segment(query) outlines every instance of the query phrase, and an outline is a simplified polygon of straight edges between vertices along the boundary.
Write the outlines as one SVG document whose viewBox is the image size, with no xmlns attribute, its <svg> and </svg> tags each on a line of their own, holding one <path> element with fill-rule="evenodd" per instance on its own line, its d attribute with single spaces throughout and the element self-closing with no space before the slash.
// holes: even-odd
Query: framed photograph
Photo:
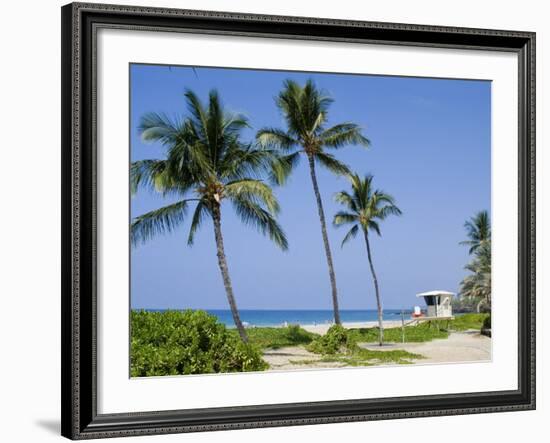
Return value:
<svg viewBox="0 0 550 443">
<path fill-rule="evenodd" d="M 535 34 L 527 32 L 494 30 L 75 3 L 62 7 L 62 435 L 72 439 L 95 438 L 535 409 Z"/>
</svg>

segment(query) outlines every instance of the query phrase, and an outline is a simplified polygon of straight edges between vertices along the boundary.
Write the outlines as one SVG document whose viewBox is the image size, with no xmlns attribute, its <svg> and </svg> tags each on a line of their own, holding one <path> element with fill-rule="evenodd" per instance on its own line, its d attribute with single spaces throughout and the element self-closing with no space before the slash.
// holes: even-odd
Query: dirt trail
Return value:
<svg viewBox="0 0 550 443">
<path fill-rule="evenodd" d="M 383 346 L 382 348 L 373 344 L 360 344 L 360 346 L 366 349 L 377 350 L 396 350 L 398 349 L 422 355 L 426 358 L 418 361 L 417 359 L 417 363 L 447 363 L 458 362 L 487 361 L 491 360 L 491 339 L 482 335 L 477 331 L 467 331 L 463 332 L 452 332 L 447 339 L 436 339 L 429 342 L 413 343 L 394 343 Z"/>
<path fill-rule="evenodd" d="M 419 364 L 485 361 L 491 361 L 491 339 L 481 335 L 478 331 L 452 332 L 447 339 L 437 339 L 429 342 L 415 343 L 389 343 L 381 347 L 374 344 L 359 343 L 359 346 L 366 349 L 380 351 L 403 350 L 424 356 L 425 358 L 414 361 Z M 326 362 L 320 361 L 322 357 L 308 351 L 302 346 L 286 347 L 273 350 L 266 350 L 263 355 L 264 360 L 270 365 L 270 370 L 310 369 L 315 368 L 338 368 L 345 367 L 346 363 L 338 362 Z"/>
</svg>

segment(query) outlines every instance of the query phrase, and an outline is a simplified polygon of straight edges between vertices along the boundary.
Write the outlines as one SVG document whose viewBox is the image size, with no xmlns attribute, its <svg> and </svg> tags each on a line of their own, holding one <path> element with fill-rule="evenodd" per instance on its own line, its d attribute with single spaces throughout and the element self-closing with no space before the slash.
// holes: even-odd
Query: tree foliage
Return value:
<svg viewBox="0 0 550 443">
<path fill-rule="evenodd" d="M 402 215 L 401 210 L 397 207 L 393 196 L 373 187 L 373 175 L 366 175 L 363 179 L 357 174 L 349 174 L 348 177 L 352 188 L 352 192 L 342 191 L 335 194 L 335 200 L 346 208 L 346 210 L 337 212 L 333 219 L 333 224 L 337 227 L 345 225 L 352 225 L 342 241 L 342 247 L 350 240 L 354 238 L 360 230 L 367 234 L 374 231 L 377 235 L 381 236 L 380 222 L 385 220 L 389 215 Z"/>
<path fill-rule="evenodd" d="M 479 300 L 476 307 L 477 311 L 490 311 L 491 303 L 491 235 L 489 215 L 487 211 L 481 211 L 465 223 L 465 227 L 467 232 L 468 240 L 461 242 L 461 244 L 469 246 L 469 252 L 473 259 L 464 267 L 469 273 L 462 281 L 460 287 L 460 294 L 462 298 L 473 300 Z"/>
<path fill-rule="evenodd" d="M 362 133 L 362 128 L 354 123 L 346 122 L 327 127 L 328 111 L 333 100 L 322 91 L 318 89 L 312 80 L 308 80 L 303 87 L 291 80 L 286 80 L 281 91 L 276 99 L 276 105 L 280 110 L 286 123 L 286 130 L 269 127 L 263 128 L 257 132 L 257 139 L 261 146 L 268 149 L 274 149 L 282 154 L 282 162 L 276 163 L 272 177 L 277 183 L 283 184 L 299 162 L 299 154 L 305 154 L 312 157 L 325 168 L 336 174 L 340 175 L 349 173 L 349 168 L 332 155 L 326 152 L 326 149 L 339 149 L 347 145 L 360 145 L 368 147 L 371 143 Z"/>
<path fill-rule="evenodd" d="M 269 175 L 278 158 L 275 152 L 244 143 L 241 139 L 241 130 L 249 126 L 248 121 L 243 115 L 230 113 L 224 110 L 217 92 L 210 91 L 208 104 L 204 105 L 191 90 L 185 92 L 188 114 L 186 119 L 172 119 L 163 114 L 149 113 L 143 116 L 140 122 L 139 130 L 144 141 L 161 143 L 166 149 L 166 158 L 142 160 L 132 163 L 130 171 L 131 190 L 135 193 L 141 187 L 166 195 L 181 197 L 176 203 L 142 214 L 134 219 L 131 226 L 131 240 L 134 245 L 150 240 L 153 236 L 171 232 L 187 219 L 189 206 L 195 204 L 188 237 L 188 244 L 193 244 L 195 234 L 206 217 L 211 217 L 214 210 L 226 201 L 230 202 L 243 221 L 268 236 L 282 249 L 287 249 L 288 243 L 285 235 L 275 218 L 279 210 L 279 205 L 269 185 L 263 181 L 263 177 Z"/>
</svg>

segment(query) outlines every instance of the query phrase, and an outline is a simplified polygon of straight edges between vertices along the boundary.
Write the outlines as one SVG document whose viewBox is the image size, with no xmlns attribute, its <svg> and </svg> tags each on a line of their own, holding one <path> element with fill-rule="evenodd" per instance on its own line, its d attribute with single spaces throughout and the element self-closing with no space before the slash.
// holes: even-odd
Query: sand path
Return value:
<svg viewBox="0 0 550 443">
<path fill-rule="evenodd" d="M 424 356 L 424 359 L 415 360 L 414 363 L 422 364 L 491 361 L 491 339 L 481 335 L 478 331 L 452 332 L 447 339 L 437 339 L 429 342 L 417 343 L 389 343 L 381 347 L 371 343 L 358 345 L 366 349 L 386 351 L 395 350 L 404 350 Z M 310 369 L 317 368 L 337 368 L 346 367 L 345 363 L 337 362 L 326 362 L 320 361 L 322 357 L 308 351 L 302 346 L 286 347 L 273 350 L 266 350 L 263 355 L 264 360 L 270 365 L 270 370 Z"/>
<path fill-rule="evenodd" d="M 465 331 L 463 332 L 452 332 L 447 339 L 436 339 L 429 342 L 413 343 L 391 343 L 381 347 L 374 344 L 360 344 L 361 347 L 372 350 L 404 350 L 413 353 L 422 355 L 426 358 L 416 361 L 416 363 L 449 363 L 456 362 L 491 361 L 491 339 L 480 334 L 479 331 Z"/>
<path fill-rule="evenodd" d="M 339 362 L 324 362 L 320 361 L 323 356 L 309 352 L 302 346 L 297 346 L 293 347 L 284 347 L 277 349 L 264 351 L 263 358 L 270 366 L 269 370 L 309 369 L 314 368 L 337 368 L 347 366 L 343 363 Z"/>
</svg>

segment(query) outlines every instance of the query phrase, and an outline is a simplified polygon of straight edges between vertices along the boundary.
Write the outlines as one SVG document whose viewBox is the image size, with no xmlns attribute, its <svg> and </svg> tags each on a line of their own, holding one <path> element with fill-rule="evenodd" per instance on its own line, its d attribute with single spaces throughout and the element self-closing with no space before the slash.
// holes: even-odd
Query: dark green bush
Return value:
<svg viewBox="0 0 550 443">
<path fill-rule="evenodd" d="M 332 325 L 325 335 L 319 337 L 311 342 L 307 347 L 308 350 L 317 354 L 330 355 L 341 352 L 348 344 L 348 331 L 340 325 Z"/>
<path fill-rule="evenodd" d="M 157 312 L 131 311 L 131 377 L 214 373 L 257 371 L 267 369 L 268 365 L 262 359 L 259 349 L 249 344 L 244 343 L 213 316 L 199 310 Z"/>
<path fill-rule="evenodd" d="M 491 329 L 491 317 L 490 315 L 486 317 L 483 322 L 482 329 Z"/>
</svg>

